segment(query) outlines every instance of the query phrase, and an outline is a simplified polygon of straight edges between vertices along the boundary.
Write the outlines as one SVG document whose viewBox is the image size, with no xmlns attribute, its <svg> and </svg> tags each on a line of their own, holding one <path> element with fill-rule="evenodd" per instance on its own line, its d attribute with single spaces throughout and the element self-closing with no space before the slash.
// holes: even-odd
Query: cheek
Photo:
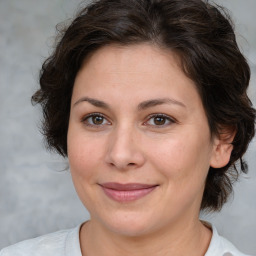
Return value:
<svg viewBox="0 0 256 256">
<path fill-rule="evenodd" d="M 177 135 L 171 136 L 170 135 L 170 139 L 166 139 L 164 143 L 156 143 L 154 147 L 154 152 L 150 152 L 150 158 L 157 169 L 172 182 L 172 180 L 181 182 L 190 181 L 197 182 L 199 177 L 202 181 L 206 176 L 208 171 L 210 158 L 210 152 L 211 148 L 208 137 L 207 138 L 203 138 L 199 136 L 193 136 L 190 134 L 181 135 Z"/>
<path fill-rule="evenodd" d="M 165 210 L 168 212 L 170 207 L 175 207 L 176 211 L 181 214 L 184 210 L 184 209 L 193 205 L 197 209 L 201 203 L 202 195 L 204 190 L 205 182 L 209 167 L 209 145 L 207 141 L 197 140 L 194 137 L 188 136 L 181 139 L 176 138 L 168 142 L 164 148 L 160 144 L 156 150 L 158 151 L 152 159 L 154 159 L 154 166 L 163 177 L 163 181 L 164 200 L 168 203 Z"/>
<path fill-rule="evenodd" d="M 99 151 L 101 147 L 97 145 L 97 140 L 91 140 L 85 137 L 86 136 L 81 136 L 80 137 L 79 132 L 70 132 L 68 135 L 68 156 L 70 168 L 71 173 L 74 180 L 74 182 L 76 182 L 75 178 L 84 179 L 89 179 L 92 174 L 95 167 L 99 161 L 100 153 Z"/>
<path fill-rule="evenodd" d="M 81 201 L 88 210 L 93 209 L 93 205 L 97 204 L 94 198 L 95 194 L 94 193 L 95 184 L 98 179 L 99 175 L 98 171 L 102 168 L 99 167 L 101 153 L 100 150 L 102 147 L 98 145 L 99 141 L 96 139 L 91 139 L 85 136 L 84 137 L 84 133 L 79 133 L 79 131 L 72 130 L 72 132 L 70 131 L 68 135 L 68 156 L 71 174 L 74 186 Z"/>
</svg>

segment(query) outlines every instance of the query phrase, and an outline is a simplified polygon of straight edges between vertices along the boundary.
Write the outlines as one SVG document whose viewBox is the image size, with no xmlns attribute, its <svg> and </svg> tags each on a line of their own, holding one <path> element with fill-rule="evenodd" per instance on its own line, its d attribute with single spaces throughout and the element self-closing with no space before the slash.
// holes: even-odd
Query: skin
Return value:
<svg viewBox="0 0 256 256">
<path fill-rule="evenodd" d="M 194 83 L 181 70 L 178 57 L 173 53 L 145 43 L 126 47 L 115 45 L 102 47 L 88 59 L 84 63 L 76 77 L 72 96 L 68 136 L 68 157 L 73 181 L 79 197 L 90 213 L 91 219 L 82 226 L 80 233 L 81 250 L 83 255 L 182 255 L 204 255 L 210 243 L 211 231 L 199 221 L 199 212 L 207 174 L 209 167 L 222 167 L 228 162 L 232 148 L 226 141 L 211 135 L 203 105 Z M 117 202 L 106 195 L 100 185 L 106 182 L 153 184 L 157 186 L 153 191 L 140 199 L 128 202 Z M 157 99 L 157 103 L 145 104 Z M 151 117 L 157 113 L 158 119 Z M 89 116 L 94 113 L 94 117 Z"/>
</svg>

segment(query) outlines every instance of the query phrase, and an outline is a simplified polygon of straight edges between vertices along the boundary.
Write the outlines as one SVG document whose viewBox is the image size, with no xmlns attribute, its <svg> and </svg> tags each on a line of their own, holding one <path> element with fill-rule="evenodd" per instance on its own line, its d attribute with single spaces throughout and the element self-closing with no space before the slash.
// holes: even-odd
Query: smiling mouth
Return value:
<svg viewBox="0 0 256 256">
<path fill-rule="evenodd" d="M 158 185 L 145 184 L 135 183 L 119 184 L 121 183 L 102 183 L 104 184 L 100 184 L 105 194 L 110 198 L 116 201 L 121 202 L 125 202 L 134 201 L 139 199 L 147 195 L 153 191 Z"/>
</svg>

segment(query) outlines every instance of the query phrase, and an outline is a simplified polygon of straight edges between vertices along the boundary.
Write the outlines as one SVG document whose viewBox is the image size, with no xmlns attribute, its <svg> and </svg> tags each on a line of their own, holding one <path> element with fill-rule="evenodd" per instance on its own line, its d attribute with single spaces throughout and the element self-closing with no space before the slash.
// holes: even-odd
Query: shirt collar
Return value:
<svg viewBox="0 0 256 256">
<path fill-rule="evenodd" d="M 210 244 L 206 253 L 205 256 L 246 256 L 246 255 L 240 252 L 233 244 L 223 237 L 219 235 L 215 226 L 210 223 L 205 221 L 201 221 L 203 224 L 212 230 L 212 237 L 210 243 Z"/>
</svg>

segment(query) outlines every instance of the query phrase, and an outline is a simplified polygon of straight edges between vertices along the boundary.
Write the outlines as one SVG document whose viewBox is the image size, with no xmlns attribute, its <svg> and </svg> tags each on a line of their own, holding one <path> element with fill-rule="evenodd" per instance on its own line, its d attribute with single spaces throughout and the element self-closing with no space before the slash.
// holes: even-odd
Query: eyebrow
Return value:
<svg viewBox="0 0 256 256">
<path fill-rule="evenodd" d="M 93 105 L 97 107 L 106 109 L 110 109 L 110 106 L 106 103 L 102 101 L 95 99 L 87 97 L 82 97 L 84 98 L 80 98 L 79 100 L 75 102 L 73 106 L 75 106 L 80 103 L 83 102 L 88 102 Z"/>
<path fill-rule="evenodd" d="M 143 102 L 138 105 L 138 110 L 145 110 L 145 109 L 159 105 L 168 104 L 173 104 L 186 108 L 185 104 L 184 104 L 181 102 L 174 99 L 168 98 L 158 98 L 160 99 L 156 99 L 148 100 Z"/>
<path fill-rule="evenodd" d="M 139 111 L 144 110 L 148 108 L 160 105 L 167 104 L 172 104 L 180 106 L 186 108 L 186 106 L 181 102 L 174 99 L 168 98 L 160 98 L 158 99 L 153 99 L 142 102 L 138 105 L 138 109 Z M 106 109 L 110 109 L 110 106 L 106 103 L 103 101 L 87 97 L 83 97 L 74 103 L 74 106 L 82 102 L 88 102 L 93 105 L 100 108 Z"/>
</svg>

